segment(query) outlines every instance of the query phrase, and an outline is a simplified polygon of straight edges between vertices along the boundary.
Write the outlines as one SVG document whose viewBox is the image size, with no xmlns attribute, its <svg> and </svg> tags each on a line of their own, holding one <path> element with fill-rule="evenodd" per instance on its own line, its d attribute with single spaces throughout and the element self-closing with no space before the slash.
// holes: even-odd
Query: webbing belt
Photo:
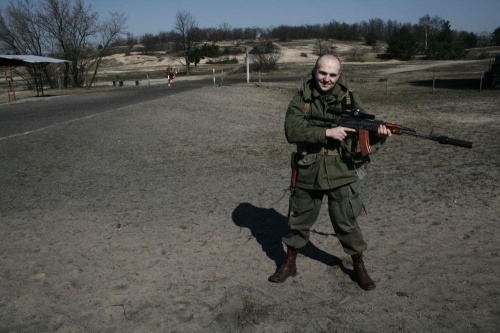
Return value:
<svg viewBox="0 0 500 333">
<path fill-rule="evenodd" d="M 329 156 L 340 155 L 337 149 L 329 150 L 323 147 L 322 147 L 319 153 L 319 155 L 325 156 Z"/>
</svg>

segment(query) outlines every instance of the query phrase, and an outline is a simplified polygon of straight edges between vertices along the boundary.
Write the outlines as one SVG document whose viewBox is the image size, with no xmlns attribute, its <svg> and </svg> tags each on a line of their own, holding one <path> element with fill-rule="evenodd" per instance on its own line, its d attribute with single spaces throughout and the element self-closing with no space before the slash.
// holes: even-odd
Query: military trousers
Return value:
<svg viewBox="0 0 500 333">
<path fill-rule="evenodd" d="M 297 187 L 290 198 L 290 205 L 289 230 L 282 240 L 287 245 L 294 248 L 299 249 L 305 246 L 309 240 L 311 228 L 318 218 L 324 196 L 326 195 L 328 199 L 328 210 L 331 222 L 336 235 L 346 253 L 352 255 L 365 251 L 367 247 L 357 220 L 363 209 L 363 204 L 359 194 L 360 181 L 356 182 L 333 189 L 329 190 L 310 190 Z"/>
</svg>

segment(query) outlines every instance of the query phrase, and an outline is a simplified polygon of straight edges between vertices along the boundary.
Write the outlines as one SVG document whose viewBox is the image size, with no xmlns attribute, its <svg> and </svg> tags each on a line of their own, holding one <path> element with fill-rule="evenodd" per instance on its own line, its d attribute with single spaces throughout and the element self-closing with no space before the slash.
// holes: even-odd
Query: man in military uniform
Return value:
<svg viewBox="0 0 500 333">
<path fill-rule="evenodd" d="M 359 196 L 360 178 L 361 173 L 359 169 L 366 160 L 362 158 L 359 152 L 359 144 L 354 129 L 338 126 L 333 128 L 315 127 L 322 122 L 306 119 L 306 115 L 330 118 L 337 117 L 332 113 L 328 112 L 328 108 L 355 110 L 363 108 L 356 94 L 348 89 L 341 76 L 341 63 L 337 56 L 329 54 L 322 56 L 318 59 L 311 75 L 307 77 L 303 88 L 290 102 L 285 120 L 285 132 L 288 142 L 297 144 L 297 151 L 299 155 L 297 185 L 290 198 L 289 230 L 282 240 L 287 247 L 286 260 L 268 280 L 272 282 L 283 282 L 290 276 L 296 276 L 296 258 L 299 251 L 308 243 L 310 230 L 318 217 L 323 197 L 327 195 L 329 215 L 335 232 L 345 252 L 353 257 L 353 277 L 363 290 L 375 289 L 375 284 L 368 274 L 363 262 L 362 252 L 366 250 L 367 246 L 356 219 L 363 209 L 363 204 Z M 392 133 L 384 126 L 379 126 L 377 133 L 369 134 L 373 152 L 377 150 Z"/>
</svg>

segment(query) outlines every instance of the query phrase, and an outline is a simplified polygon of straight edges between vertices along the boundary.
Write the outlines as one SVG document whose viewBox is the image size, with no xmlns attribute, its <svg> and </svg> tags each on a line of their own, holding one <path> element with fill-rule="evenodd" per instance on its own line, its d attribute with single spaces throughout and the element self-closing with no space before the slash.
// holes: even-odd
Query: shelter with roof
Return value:
<svg viewBox="0 0 500 333">
<path fill-rule="evenodd" d="M 41 93 L 43 97 L 43 83 L 41 75 L 41 68 L 50 64 L 69 63 L 70 61 L 60 59 L 30 55 L 0 55 L 0 66 L 2 66 L 4 70 L 4 74 L 7 86 L 9 101 L 12 99 L 16 100 L 13 76 L 12 72 L 14 67 L 25 66 L 33 69 L 35 84 L 37 91 L 37 97 Z"/>
</svg>

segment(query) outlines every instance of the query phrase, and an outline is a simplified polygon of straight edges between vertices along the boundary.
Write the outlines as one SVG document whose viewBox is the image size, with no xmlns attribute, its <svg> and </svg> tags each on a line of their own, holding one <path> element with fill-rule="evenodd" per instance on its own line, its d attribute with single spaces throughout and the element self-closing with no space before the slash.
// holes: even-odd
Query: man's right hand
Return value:
<svg viewBox="0 0 500 333">
<path fill-rule="evenodd" d="M 342 141 L 346 138 L 350 131 L 351 132 L 357 132 L 355 131 L 357 130 L 349 128 L 339 126 L 334 128 L 330 128 L 326 130 L 326 137 L 329 138 L 340 141 Z"/>
</svg>

